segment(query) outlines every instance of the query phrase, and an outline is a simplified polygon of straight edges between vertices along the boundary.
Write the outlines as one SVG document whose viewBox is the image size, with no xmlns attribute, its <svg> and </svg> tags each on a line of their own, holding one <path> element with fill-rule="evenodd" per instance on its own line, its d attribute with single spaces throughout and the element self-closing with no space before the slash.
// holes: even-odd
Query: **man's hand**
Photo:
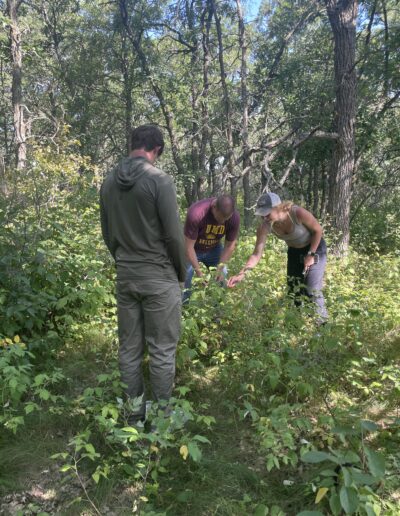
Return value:
<svg viewBox="0 0 400 516">
<path fill-rule="evenodd" d="M 243 272 L 241 272 L 235 276 L 233 276 L 228 280 L 227 285 L 229 288 L 233 288 L 234 287 L 244 279 L 245 275 L 245 273 Z"/>
<path fill-rule="evenodd" d="M 199 268 L 198 268 L 194 270 L 196 271 L 195 272 L 196 276 L 200 278 L 201 276 L 202 278 L 204 274 L 203 273 L 201 269 Z"/>
<path fill-rule="evenodd" d="M 204 277 L 204 273 L 200 267 L 195 269 L 196 278 L 204 278 L 203 280 L 197 283 L 200 285 L 204 287 L 205 287 L 208 285 L 208 281 Z"/>
<path fill-rule="evenodd" d="M 225 265 L 226 264 L 222 263 L 218 265 L 215 279 L 217 283 L 218 282 L 223 282 L 225 279 L 224 269 Z"/>
<path fill-rule="evenodd" d="M 217 272 L 217 274 L 215 278 L 215 281 L 218 282 L 223 282 L 225 278 L 224 274 L 222 273 L 224 272 Z"/>
</svg>

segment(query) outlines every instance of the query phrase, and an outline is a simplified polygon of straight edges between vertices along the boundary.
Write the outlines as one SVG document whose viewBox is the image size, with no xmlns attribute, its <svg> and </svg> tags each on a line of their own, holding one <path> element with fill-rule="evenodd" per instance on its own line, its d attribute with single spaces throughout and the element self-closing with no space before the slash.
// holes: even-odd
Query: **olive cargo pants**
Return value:
<svg viewBox="0 0 400 516">
<path fill-rule="evenodd" d="M 181 292 L 178 281 L 171 280 L 142 278 L 144 279 L 117 279 L 117 299 L 119 346 L 119 364 L 121 375 L 121 380 L 127 385 L 126 393 L 129 398 L 137 398 L 144 394 L 144 387 L 142 365 L 146 342 L 148 347 L 149 357 L 150 380 L 153 396 L 156 401 L 167 400 L 171 397 L 175 374 L 175 359 L 177 343 L 180 335 L 181 319 Z M 145 417 L 145 396 L 144 396 L 138 412 L 132 415 L 139 420 Z"/>
</svg>

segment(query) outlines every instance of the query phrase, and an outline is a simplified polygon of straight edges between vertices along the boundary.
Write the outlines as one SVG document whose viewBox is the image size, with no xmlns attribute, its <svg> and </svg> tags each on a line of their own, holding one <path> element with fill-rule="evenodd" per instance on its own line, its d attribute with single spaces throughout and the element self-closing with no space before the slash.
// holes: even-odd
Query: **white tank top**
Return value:
<svg viewBox="0 0 400 516">
<path fill-rule="evenodd" d="M 297 206 L 293 206 L 290 213 L 289 211 L 289 216 L 293 224 L 293 229 L 291 233 L 287 234 L 280 234 L 274 231 L 272 226 L 270 223 L 270 231 L 280 239 L 285 241 L 289 247 L 298 247 L 296 248 L 306 247 L 310 243 L 312 234 L 308 228 L 298 221 L 296 213 Z"/>
</svg>

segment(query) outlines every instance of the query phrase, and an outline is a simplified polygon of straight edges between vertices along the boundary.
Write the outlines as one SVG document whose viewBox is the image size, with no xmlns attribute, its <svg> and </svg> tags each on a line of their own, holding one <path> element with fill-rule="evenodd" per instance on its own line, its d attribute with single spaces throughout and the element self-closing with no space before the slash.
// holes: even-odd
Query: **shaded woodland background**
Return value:
<svg viewBox="0 0 400 516">
<path fill-rule="evenodd" d="M 159 123 L 165 130 L 169 150 L 161 165 L 176 178 L 184 206 L 210 194 L 229 190 L 243 202 L 245 227 L 251 226 L 251 208 L 264 187 L 307 206 L 319 218 L 330 221 L 336 237 L 336 248 L 340 253 L 348 248 L 350 227 L 368 226 L 371 239 L 394 239 L 393 217 L 398 215 L 399 167 L 400 14 L 398 0 L 263 1 L 255 18 L 245 15 L 249 4 L 238 1 L 96 1 L 60 0 L 38 1 L 9 0 L 0 2 L 3 31 L 0 42 L 0 163 L 2 190 L 8 198 L 15 182 L 30 182 L 37 160 L 34 155 L 47 149 L 50 158 L 70 152 L 83 161 L 61 180 L 53 177 L 52 188 L 66 188 L 75 175 L 87 175 L 89 167 L 96 170 L 96 184 L 117 159 L 129 151 L 129 133 L 132 127 L 147 122 Z M 48 190 L 37 199 L 37 208 L 51 201 Z"/>
</svg>

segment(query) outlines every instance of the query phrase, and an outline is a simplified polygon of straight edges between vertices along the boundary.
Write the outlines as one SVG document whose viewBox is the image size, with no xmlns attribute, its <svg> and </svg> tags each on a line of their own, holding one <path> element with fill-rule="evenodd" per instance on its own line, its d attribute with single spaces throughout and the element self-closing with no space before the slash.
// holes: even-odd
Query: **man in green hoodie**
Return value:
<svg viewBox="0 0 400 516">
<path fill-rule="evenodd" d="M 182 227 L 179 219 L 175 187 L 171 177 L 154 166 L 155 161 L 163 153 L 164 141 L 160 129 L 154 125 L 143 125 L 133 130 L 131 137 L 131 152 L 107 176 L 101 188 L 100 197 L 101 225 L 104 240 L 116 263 L 119 348 L 119 363 L 122 381 L 127 385 L 126 394 L 132 400 L 137 400 L 133 414 L 128 418 L 131 425 L 145 419 L 145 401 L 142 365 L 145 343 L 148 345 L 151 387 L 155 401 L 170 400 L 175 374 L 175 352 L 180 333 L 181 317 L 181 293 L 179 282 L 185 281 L 186 265 Z"/>
</svg>

